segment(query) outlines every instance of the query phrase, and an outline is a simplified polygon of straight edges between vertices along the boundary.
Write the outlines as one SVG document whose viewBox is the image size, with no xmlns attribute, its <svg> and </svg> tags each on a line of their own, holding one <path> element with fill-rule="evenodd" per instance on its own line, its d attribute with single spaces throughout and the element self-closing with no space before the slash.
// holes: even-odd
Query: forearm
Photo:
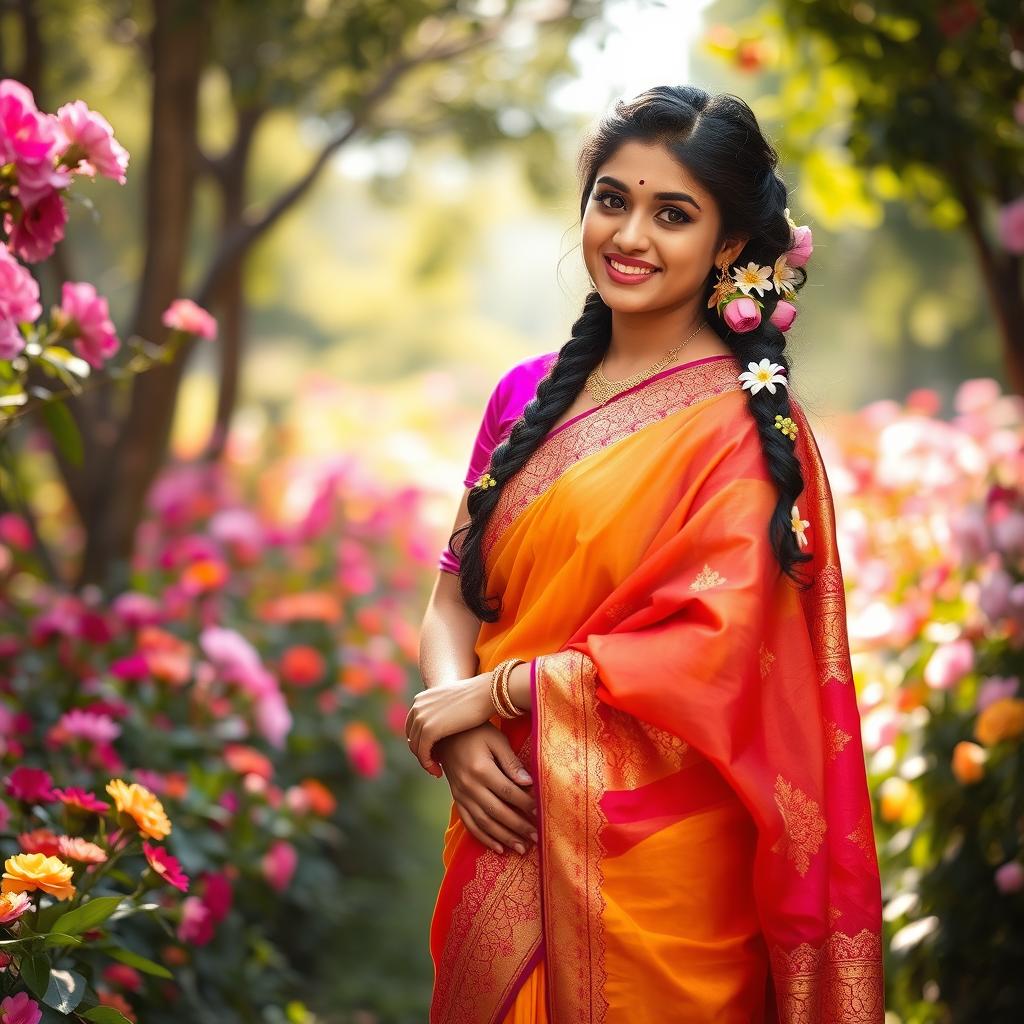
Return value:
<svg viewBox="0 0 1024 1024">
<path fill-rule="evenodd" d="M 451 603 L 439 601 L 430 604 L 424 617 L 420 632 L 419 645 L 419 667 L 424 686 L 428 688 L 439 683 L 449 682 L 474 676 L 478 671 L 478 659 L 474 650 L 481 622 L 468 609 L 462 610 Z"/>
<path fill-rule="evenodd" d="M 532 707 L 532 699 L 530 682 L 531 670 L 531 662 L 527 660 L 521 664 L 514 666 L 509 675 L 508 684 L 509 695 L 516 708 L 522 711 L 529 711 Z"/>
</svg>

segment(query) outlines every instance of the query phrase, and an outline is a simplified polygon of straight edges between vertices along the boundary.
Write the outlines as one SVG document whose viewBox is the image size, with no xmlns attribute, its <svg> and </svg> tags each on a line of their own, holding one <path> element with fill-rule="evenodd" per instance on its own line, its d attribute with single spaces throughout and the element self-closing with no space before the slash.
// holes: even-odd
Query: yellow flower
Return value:
<svg viewBox="0 0 1024 1024">
<path fill-rule="evenodd" d="M 1024 731 L 1024 700 L 1006 697 L 996 700 L 981 711 L 977 719 L 974 732 L 977 739 L 988 747 L 1004 740 L 1019 738 Z"/>
<path fill-rule="evenodd" d="M 75 894 L 75 887 L 71 882 L 73 868 L 58 857 L 50 856 L 40 853 L 24 853 L 9 857 L 5 862 L 0 890 L 4 893 L 39 890 L 53 896 L 60 901 L 72 898 Z"/>
<path fill-rule="evenodd" d="M 141 832 L 154 839 L 161 840 L 171 832 L 172 826 L 161 803 L 151 791 L 138 783 L 126 784 L 122 779 L 113 779 L 105 786 L 106 790 L 114 800 L 117 810 L 133 818 Z"/>
<path fill-rule="evenodd" d="M 484 489 L 495 486 L 497 482 L 495 478 L 488 472 L 484 472 L 477 482 L 477 486 Z"/>
<path fill-rule="evenodd" d="M 792 440 L 796 439 L 798 428 L 797 424 L 788 416 L 784 417 L 780 414 L 776 414 L 775 419 L 774 426 L 787 436 Z"/>
<path fill-rule="evenodd" d="M 797 539 L 798 546 L 802 547 L 806 546 L 809 542 L 804 532 L 805 529 L 810 526 L 810 521 L 801 519 L 798 509 L 798 505 L 794 504 L 791 510 L 791 527 Z"/>
</svg>

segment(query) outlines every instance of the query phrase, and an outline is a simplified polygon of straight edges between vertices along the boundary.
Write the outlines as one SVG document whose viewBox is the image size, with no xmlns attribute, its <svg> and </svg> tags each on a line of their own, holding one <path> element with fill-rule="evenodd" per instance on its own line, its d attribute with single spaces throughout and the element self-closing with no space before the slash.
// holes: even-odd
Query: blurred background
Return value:
<svg viewBox="0 0 1024 1024">
<path fill-rule="evenodd" d="M 1024 332 L 1024 15 L 1017 0 L 522 0 L 107 0 L 8 0 L 0 5 L 0 77 L 21 82 L 44 113 L 78 100 L 105 117 L 129 158 L 123 184 L 103 172 L 66 190 L 67 222 L 47 253 L 15 246 L 12 202 L 4 230 L 38 286 L 40 311 L 0 368 L 0 594 L 0 751 L 7 782 L 0 805 L 0 853 L 57 849 L 57 832 L 98 838 L 82 807 L 26 789 L 18 765 L 100 796 L 113 776 L 146 785 L 175 823 L 163 846 L 191 881 L 159 889 L 150 858 L 133 849 L 92 884 L 137 898 L 113 903 L 99 944 L 16 946 L 2 992 L 31 991 L 45 1020 L 414 1022 L 425 1020 L 432 977 L 427 941 L 450 793 L 408 757 L 402 725 L 419 681 L 416 634 L 458 502 L 474 436 L 493 384 L 513 363 L 561 347 L 585 296 L 574 160 L 583 131 L 614 102 L 655 84 L 692 83 L 744 97 L 779 151 L 794 221 L 813 227 L 815 252 L 788 349 L 796 387 L 826 456 L 838 512 L 850 629 L 886 894 L 887 998 L 890 1022 L 1016 1020 L 1023 1005 L 1024 704 L 1019 689 L 1024 601 L 1024 501 L 1020 498 Z M 88 368 L 68 320 L 67 282 L 91 283 L 120 345 Z M 182 297 L 214 316 L 216 338 L 164 315 Z M 60 907 L 38 908 L 34 933 L 53 930 Z M 0 186 L 23 167 L 8 154 Z"/>
</svg>

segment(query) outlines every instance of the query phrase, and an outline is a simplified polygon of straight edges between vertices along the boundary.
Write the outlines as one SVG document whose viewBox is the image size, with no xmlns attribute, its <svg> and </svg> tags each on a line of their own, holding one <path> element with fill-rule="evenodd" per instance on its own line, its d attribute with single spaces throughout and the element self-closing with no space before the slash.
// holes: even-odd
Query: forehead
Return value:
<svg viewBox="0 0 1024 1024">
<path fill-rule="evenodd" d="M 624 143 L 598 168 L 595 179 L 607 174 L 622 180 L 632 190 L 652 193 L 662 191 L 686 191 L 700 202 L 709 197 L 688 172 L 661 144 L 632 140 Z M 642 178 L 643 186 L 638 184 Z"/>
</svg>

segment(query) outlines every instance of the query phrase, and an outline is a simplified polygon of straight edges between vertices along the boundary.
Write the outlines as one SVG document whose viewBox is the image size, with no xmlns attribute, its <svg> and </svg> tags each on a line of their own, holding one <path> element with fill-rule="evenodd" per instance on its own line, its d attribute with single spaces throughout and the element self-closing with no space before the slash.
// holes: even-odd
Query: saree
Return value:
<svg viewBox="0 0 1024 1024">
<path fill-rule="evenodd" d="M 493 718 L 534 779 L 539 840 L 524 853 L 492 851 L 467 832 L 453 803 L 442 854 L 444 871 L 429 932 L 435 973 L 429 1024 L 646 1024 L 653 1021 L 804 1024 L 879 1024 L 884 1018 L 880 882 L 846 624 L 832 497 L 818 447 L 801 407 L 790 396 L 805 487 L 797 499 L 812 560 L 800 567 L 814 582 L 802 592 L 781 571 L 766 529 L 777 499 L 733 356 L 717 356 L 674 367 L 551 430 L 520 471 L 506 482 L 482 539 L 489 593 L 502 595 L 501 617 L 480 627 L 476 648 L 481 673 L 512 655 L 530 662 L 532 710 L 518 719 Z"/>
</svg>

